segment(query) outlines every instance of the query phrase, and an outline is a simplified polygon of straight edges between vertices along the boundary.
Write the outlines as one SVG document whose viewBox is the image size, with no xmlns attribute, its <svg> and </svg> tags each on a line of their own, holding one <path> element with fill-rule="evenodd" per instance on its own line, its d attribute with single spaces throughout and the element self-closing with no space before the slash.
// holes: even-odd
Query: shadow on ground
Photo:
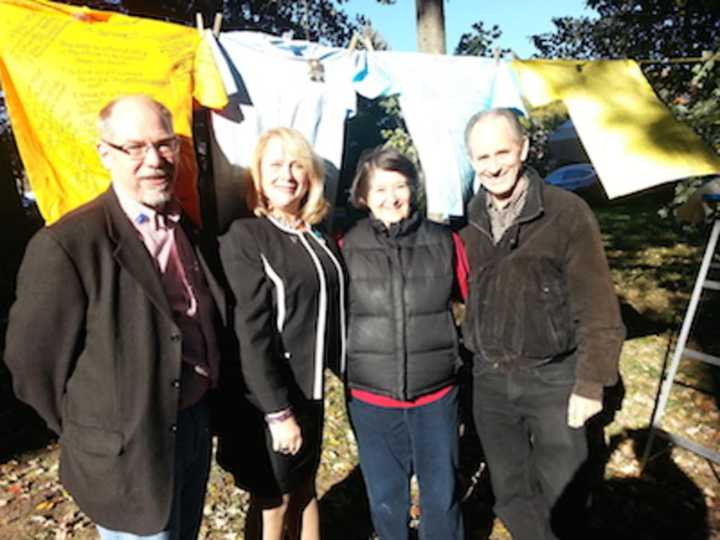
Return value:
<svg viewBox="0 0 720 540">
<path fill-rule="evenodd" d="M 325 493 L 319 501 L 321 521 L 321 538 L 349 540 L 364 540 L 370 538 L 373 530 L 371 522 L 364 481 L 358 465 L 341 482 L 337 483 Z"/>
<path fill-rule="evenodd" d="M 620 306 L 621 314 L 623 322 L 626 328 L 626 339 L 632 339 L 661 333 L 667 330 L 668 324 L 638 312 L 633 306 L 626 302 L 621 301 Z"/>
<path fill-rule="evenodd" d="M 642 477 L 609 478 L 594 492 L 587 539 L 638 540 L 660 540 L 664 539 L 705 540 L 710 538 L 707 521 L 707 510 L 703 493 L 695 484 L 671 459 L 670 446 L 664 440 L 655 438 L 650 460 Z M 647 430 L 633 430 L 611 438 L 609 449 L 610 453 L 626 440 L 630 439 L 635 456 L 639 458 L 644 450 L 648 435 Z"/>
</svg>

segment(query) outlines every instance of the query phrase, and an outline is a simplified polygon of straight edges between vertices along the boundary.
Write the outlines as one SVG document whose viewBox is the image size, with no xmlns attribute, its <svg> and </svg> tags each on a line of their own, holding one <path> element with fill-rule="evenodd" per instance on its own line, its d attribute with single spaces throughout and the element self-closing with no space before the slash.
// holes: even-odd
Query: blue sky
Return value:
<svg viewBox="0 0 720 540">
<path fill-rule="evenodd" d="M 497 44 L 501 47 L 510 48 L 521 58 L 527 58 L 536 52 L 529 39 L 530 35 L 552 31 L 554 27 L 551 21 L 552 17 L 569 16 L 595 16 L 595 11 L 585 8 L 585 0 L 445 0 L 446 33 L 448 53 L 452 53 L 462 34 L 469 31 L 473 23 L 482 20 L 488 29 L 497 24 L 503 33 Z M 397 0 L 394 5 L 383 5 L 373 0 L 351 0 L 342 4 L 342 9 L 351 16 L 357 13 L 363 14 L 370 18 L 374 26 L 383 36 L 393 51 L 416 51 L 415 16 L 415 0 Z"/>
</svg>

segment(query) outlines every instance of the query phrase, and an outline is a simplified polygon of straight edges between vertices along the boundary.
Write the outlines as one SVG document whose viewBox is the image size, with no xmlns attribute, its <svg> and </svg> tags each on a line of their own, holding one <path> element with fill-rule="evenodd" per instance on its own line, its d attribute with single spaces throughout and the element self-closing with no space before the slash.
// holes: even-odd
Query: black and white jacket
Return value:
<svg viewBox="0 0 720 540">
<path fill-rule="evenodd" d="M 343 366 L 345 352 L 344 273 L 335 247 L 328 238 L 316 231 L 302 233 L 288 228 L 271 218 L 238 219 L 220 239 L 220 253 L 226 276 L 234 298 L 233 324 L 239 343 L 241 368 L 249 399 L 265 414 L 298 405 L 301 400 L 321 400 L 323 396 L 323 371 L 326 363 L 339 361 Z"/>
</svg>

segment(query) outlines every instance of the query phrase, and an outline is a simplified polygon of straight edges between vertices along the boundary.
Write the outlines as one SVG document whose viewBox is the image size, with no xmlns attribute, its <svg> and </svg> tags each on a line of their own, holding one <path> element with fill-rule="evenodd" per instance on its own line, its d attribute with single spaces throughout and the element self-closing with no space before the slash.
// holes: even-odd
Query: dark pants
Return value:
<svg viewBox="0 0 720 540">
<path fill-rule="evenodd" d="M 171 539 L 192 540 L 197 539 L 202 519 L 205 496 L 210 469 L 212 446 L 211 441 L 208 399 L 204 397 L 200 402 L 180 411 L 178 415 L 178 440 L 176 446 L 175 481 L 173 505 L 168 527 L 171 532 Z"/>
<path fill-rule="evenodd" d="M 409 532 L 408 525 L 410 505 L 410 479 L 413 473 L 417 475 L 420 491 L 421 518 L 420 523 L 420 538 L 425 540 L 448 539 L 463 539 L 463 527 L 456 481 L 458 461 L 458 392 L 455 388 L 440 400 L 420 407 L 405 409 L 379 407 L 354 399 L 349 402 L 349 409 L 359 448 L 360 465 L 366 482 L 373 522 L 377 535 L 383 540 L 407 540 Z"/>
<path fill-rule="evenodd" d="M 567 497 L 566 491 L 587 457 L 587 447 L 584 428 L 572 429 L 567 424 L 568 401 L 575 381 L 575 360 L 571 358 L 530 369 L 502 372 L 487 361 L 476 359 L 474 373 L 473 411 L 477 431 L 484 449 L 496 501 L 494 509 L 510 532 L 514 540 L 537 540 L 557 538 L 557 531 L 568 527 L 567 519 L 574 519 L 569 507 L 583 508 L 583 501 Z M 566 510 L 559 508 L 561 502 L 570 501 Z"/>
<path fill-rule="evenodd" d="M 210 470 L 211 446 L 208 399 L 204 398 L 199 402 L 178 412 L 175 452 L 175 471 L 171 512 L 166 529 L 156 534 L 144 536 L 97 527 L 102 540 L 196 540 L 201 524 L 207 482 Z"/>
</svg>

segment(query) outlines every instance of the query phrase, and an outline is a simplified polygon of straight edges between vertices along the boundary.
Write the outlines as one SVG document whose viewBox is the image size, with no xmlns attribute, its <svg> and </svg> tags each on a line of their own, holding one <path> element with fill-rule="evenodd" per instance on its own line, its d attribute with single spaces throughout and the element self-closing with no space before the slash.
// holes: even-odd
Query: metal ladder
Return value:
<svg viewBox="0 0 720 540">
<path fill-rule="evenodd" d="M 655 435 L 661 436 L 676 445 L 691 451 L 711 461 L 720 464 L 720 452 L 701 445 L 684 437 L 674 434 L 662 429 L 660 425 L 665 411 L 680 361 L 683 357 L 692 359 L 720 367 L 720 357 L 714 356 L 687 348 L 687 342 L 703 292 L 708 289 L 720 292 L 720 281 L 707 278 L 710 270 L 720 269 L 720 264 L 713 262 L 714 257 L 718 254 L 718 240 L 720 236 L 720 215 L 717 208 L 720 196 L 716 195 L 706 195 L 702 199 L 716 205 L 713 225 L 698 274 L 669 367 L 665 370 L 661 377 L 661 386 L 657 397 L 649 431 L 649 435 L 641 463 L 641 469 L 645 468 L 652 446 Z"/>
</svg>

